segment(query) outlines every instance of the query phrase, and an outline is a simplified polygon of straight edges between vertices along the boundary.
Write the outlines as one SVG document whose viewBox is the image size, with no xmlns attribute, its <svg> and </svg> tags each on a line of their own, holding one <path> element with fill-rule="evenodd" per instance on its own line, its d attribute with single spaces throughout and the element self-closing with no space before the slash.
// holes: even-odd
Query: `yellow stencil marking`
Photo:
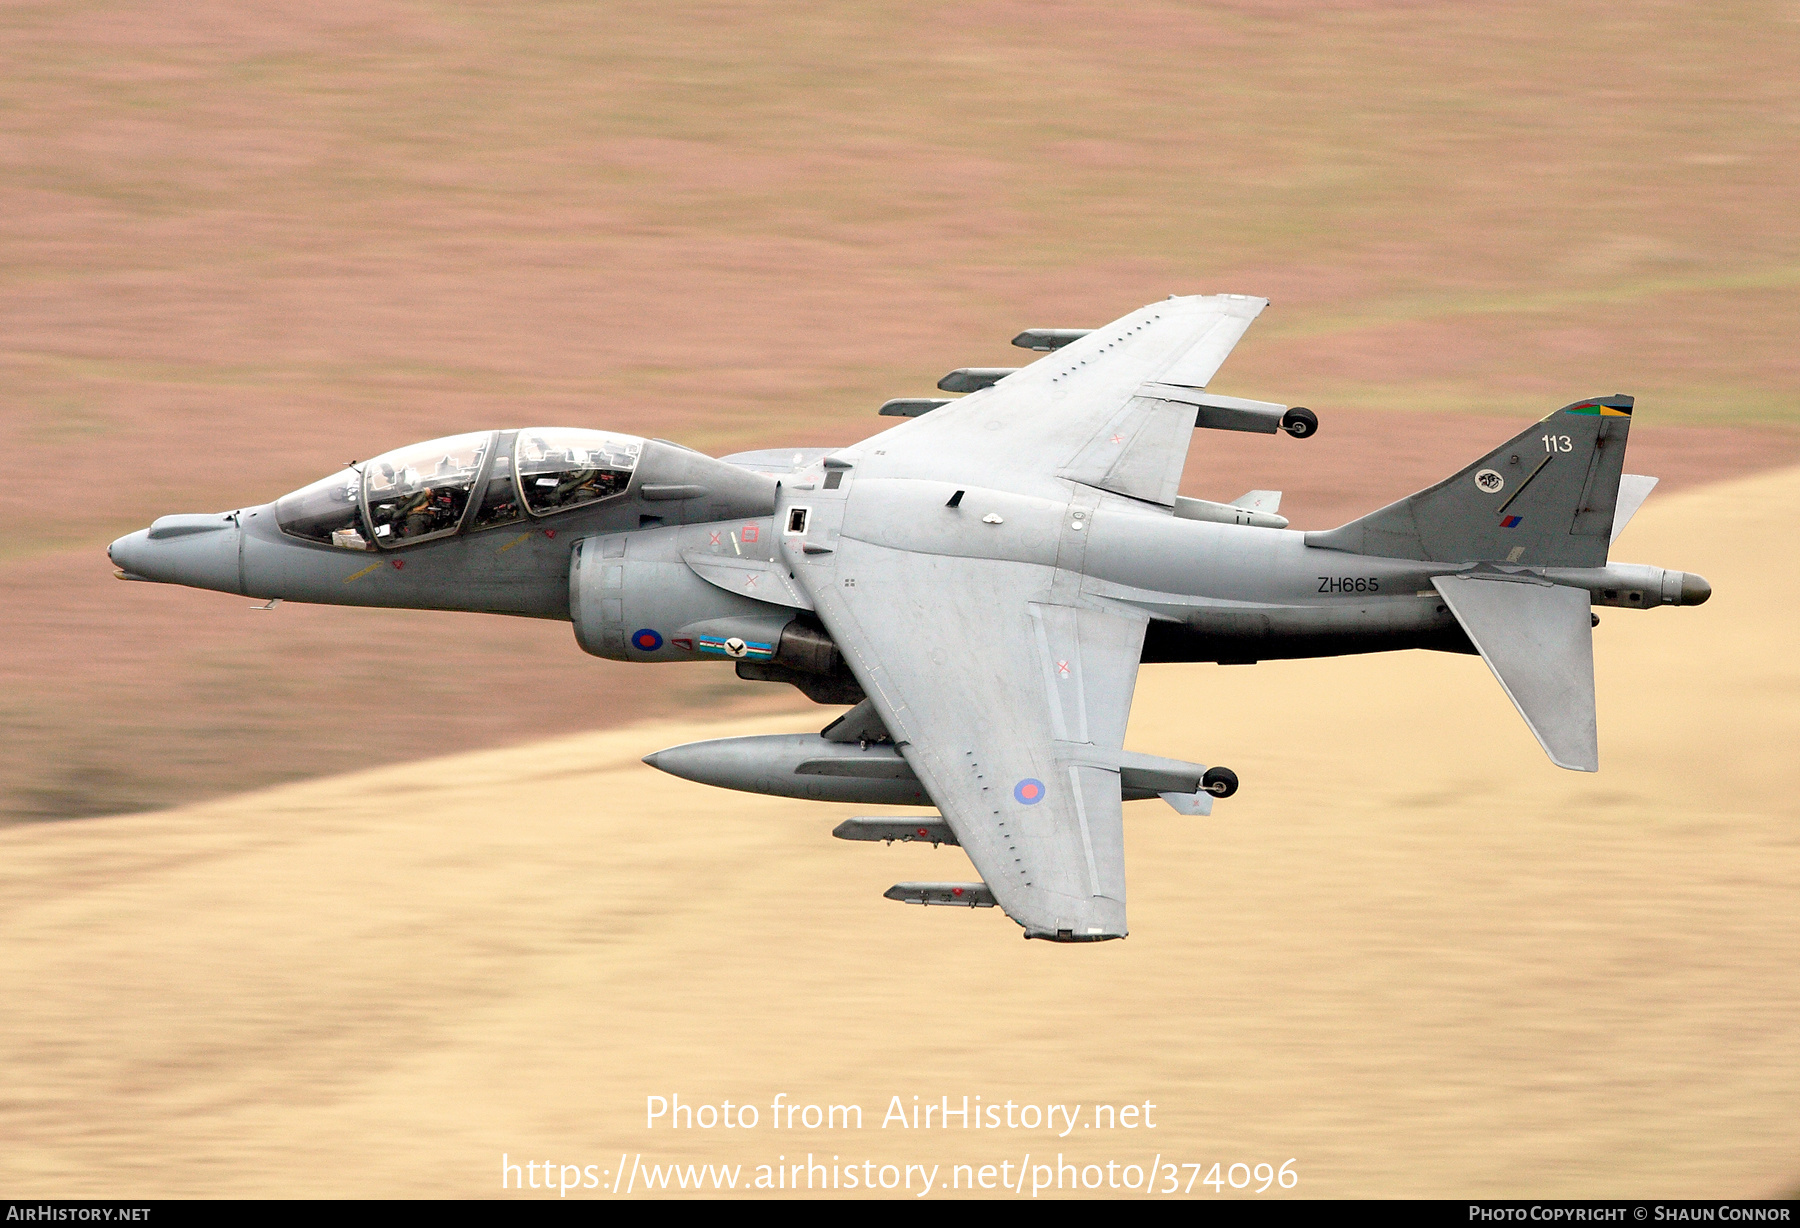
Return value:
<svg viewBox="0 0 1800 1228">
<path fill-rule="evenodd" d="M 496 553 L 504 553 L 533 536 L 528 532 L 519 535 L 500 548 Z"/>
<path fill-rule="evenodd" d="M 381 568 L 381 563 L 377 562 L 371 564 L 367 567 L 347 577 L 343 582 L 347 584 Z"/>
</svg>

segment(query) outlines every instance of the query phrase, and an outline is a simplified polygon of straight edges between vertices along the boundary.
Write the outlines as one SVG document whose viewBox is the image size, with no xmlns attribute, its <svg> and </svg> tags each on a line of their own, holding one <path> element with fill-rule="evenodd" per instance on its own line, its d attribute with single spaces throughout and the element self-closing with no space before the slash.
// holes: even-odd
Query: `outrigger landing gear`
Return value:
<svg viewBox="0 0 1800 1228">
<path fill-rule="evenodd" d="M 1237 791 L 1239 784 L 1238 777 L 1232 770 L 1222 767 L 1212 767 L 1207 770 L 1202 779 L 1202 790 L 1220 798 L 1230 797 Z"/>
<path fill-rule="evenodd" d="M 1280 427 L 1295 438 L 1307 438 L 1316 433 L 1319 423 L 1317 416 L 1310 409 L 1303 407 L 1292 407 L 1286 411 L 1280 421 Z"/>
</svg>

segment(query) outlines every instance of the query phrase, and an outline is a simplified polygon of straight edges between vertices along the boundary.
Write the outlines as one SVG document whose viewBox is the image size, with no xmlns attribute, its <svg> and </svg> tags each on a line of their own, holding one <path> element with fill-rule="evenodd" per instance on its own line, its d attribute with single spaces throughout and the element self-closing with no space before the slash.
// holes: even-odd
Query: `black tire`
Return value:
<svg viewBox="0 0 1800 1228">
<path fill-rule="evenodd" d="M 1280 423 L 1281 428 L 1296 438 L 1307 438 L 1317 433 L 1319 422 L 1318 418 L 1311 410 L 1304 407 L 1292 407 L 1285 412 Z"/>
<path fill-rule="evenodd" d="M 1211 767 L 1204 773 L 1202 781 L 1202 790 L 1207 792 L 1218 798 L 1227 798 L 1235 794 L 1239 786 L 1238 776 L 1231 770 L 1223 767 Z"/>
</svg>

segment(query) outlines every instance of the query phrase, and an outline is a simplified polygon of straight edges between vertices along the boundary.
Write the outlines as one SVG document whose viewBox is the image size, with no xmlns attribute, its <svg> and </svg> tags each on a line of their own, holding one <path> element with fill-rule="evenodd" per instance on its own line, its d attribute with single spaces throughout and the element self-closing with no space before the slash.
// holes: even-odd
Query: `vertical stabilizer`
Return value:
<svg viewBox="0 0 1800 1228">
<path fill-rule="evenodd" d="M 1560 767 L 1589 772 L 1598 771 L 1597 728 L 1591 630 L 1590 594 L 1585 590 L 1528 579 L 1441 575 L 1432 581 L 1552 761 Z"/>
<path fill-rule="evenodd" d="M 1580 401 L 1555 412 L 1448 479 L 1339 528 L 1305 535 L 1308 546 L 1379 556 L 1441 562 L 1495 561 L 1530 566 L 1596 567 L 1605 565 L 1615 522 L 1623 461 L 1634 401 L 1626 395 Z"/>
</svg>

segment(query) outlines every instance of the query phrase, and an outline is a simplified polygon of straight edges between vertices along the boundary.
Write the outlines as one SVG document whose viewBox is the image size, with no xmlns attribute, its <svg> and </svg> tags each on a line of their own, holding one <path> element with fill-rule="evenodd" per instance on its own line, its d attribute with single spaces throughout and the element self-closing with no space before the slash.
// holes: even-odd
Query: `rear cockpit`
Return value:
<svg viewBox="0 0 1800 1228">
<path fill-rule="evenodd" d="M 640 438 L 578 428 L 530 428 L 512 431 L 470 433 L 403 447 L 349 468 L 285 496 L 274 505 L 277 522 L 284 534 L 345 549 L 391 548 L 556 514 L 621 496 L 629 486 L 644 446 Z"/>
</svg>

